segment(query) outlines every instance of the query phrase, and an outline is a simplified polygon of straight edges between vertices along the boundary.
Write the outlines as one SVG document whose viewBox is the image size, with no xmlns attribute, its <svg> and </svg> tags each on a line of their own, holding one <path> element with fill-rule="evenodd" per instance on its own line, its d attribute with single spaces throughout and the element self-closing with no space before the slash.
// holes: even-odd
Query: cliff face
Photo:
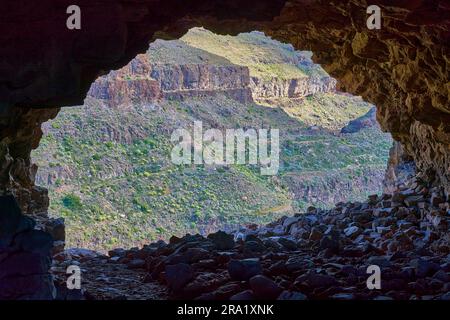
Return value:
<svg viewBox="0 0 450 320">
<path fill-rule="evenodd" d="M 330 77 L 324 77 L 320 78 L 312 77 L 308 77 L 293 79 L 286 79 L 276 78 L 266 79 L 255 77 L 251 77 L 250 84 L 254 98 L 258 100 L 267 100 L 282 98 L 303 98 L 309 95 L 320 93 L 331 92 L 335 91 L 336 84 L 336 80 Z"/>
<path fill-rule="evenodd" d="M 108 106 L 129 106 L 135 103 L 141 104 L 150 103 L 163 99 L 181 99 L 185 97 L 210 96 L 222 93 L 240 102 L 244 103 L 252 101 L 251 93 L 249 85 L 250 81 L 249 71 L 247 67 L 235 65 L 219 57 L 215 57 L 205 52 L 190 47 L 179 41 L 168 42 L 164 43 L 158 41 L 151 45 L 146 54 L 139 55 L 124 67 L 107 75 L 102 77 L 92 85 L 88 95 L 95 98 L 103 100 Z"/>
<path fill-rule="evenodd" d="M 159 81 L 165 98 L 189 96 L 192 97 L 204 95 L 213 95 L 219 93 L 223 93 L 243 103 L 252 101 L 249 85 L 250 80 L 248 68 L 240 66 L 215 66 L 203 64 L 198 64 L 194 65 L 184 65 L 176 66 L 154 65 L 151 68 L 151 76 Z"/>
<path fill-rule="evenodd" d="M 147 74 L 130 74 L 129 70 L 122 69 L 114 72 L 112 72 L 107 76 L 99 78 L 91 87 L 91 88 L 87 95 L 93 97 L 100 99 L 105 102 L 111 107 L 128 106 L 138 102 L 141 103 L 151 103 L 157 100 L 161 95 L 161 90 L 159 82 L 152 78 Z"/>
</svg>

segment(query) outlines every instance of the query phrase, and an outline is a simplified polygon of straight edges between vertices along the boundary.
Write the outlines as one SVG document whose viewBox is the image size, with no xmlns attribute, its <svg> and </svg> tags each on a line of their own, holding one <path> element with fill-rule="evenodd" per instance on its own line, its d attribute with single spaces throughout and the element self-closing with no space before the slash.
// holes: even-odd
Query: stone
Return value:
<svg viewBox="0 0 450 320">
<path fill-rule="evenodd" d="M 297 217 L 288 217 L 283 221 L 282 225 L 285 229 L 287 233 L 288 232 L 291 225 L 299 221 L 299 218 Z"/>
<path fill-rule="evenodd" d="M 264 299 L 273 300 L 277 298 L 281 293 L 284 290 L 279 286 L 272 280 L 262 275 L 257 275 L 249 279 L 250 287 L 254 294 L 257 299 Z"/>
<path fill-rule="evenodd" d="M 211 234 L 208 235 L 208 239 L 212 241 L 214 245 L 217 250 L 226 250 L 233 249 L 235 245 L 234 238 L 234 236 L 226 233 L 222 231 L 218 231 L 218 232 Z"/>
<path fill-rule="evenodd" d="M 230 300 L 233 301 L 240 301 L 251 300 L 255 300 L 255 298 L 253 292 L 250 290 L 245 290 L 245 291 L 238 293 L 230 297 Z"/>
<path fill-rule="evenodd" d="M 443 282 L 445 283 L 449 283 L 450 281 L 450 274 L 442 270 L 438 270 L 433 276 L 433 278 Z"/>
<path fill-rule="evenodd" d="M 251 259 L 237 260 L 231 260 L 228 265 L 228 271 L 230 276 L 232 280 L 246 281 L 250 279 L 250 278 L 254 276 L 262 273 L 262 268 L 259 259 L 255 259 Z"/>
<path fill-rule="evenodd" d="M 287 270 L 286 266 L 285 265 L 285 261 L 280 260 L 272 264 L 269 268 L 269 273 L 272 275 L 277 275 L 285 273 Z"/>
<path fill-rule="evenodd" d="M 440 300 L 449 301 L 450 301 L 450 291 L 444 294 L 440 297 Z"/>
<path fill-rule="evenodd" d="M 311 260 L 307 258 L 300 256 L 292 256 L 286 261 L 285 266 L 285 267 L 288 272 L 292 272 L 305 269 L 310 269 L 308 268 L 314 267 L 314 262 Z"/>
<path fill-rule="evenodd" d="M 336 252 L 339 250 L 340 246 L 339 240 L 336 239 L 331 236 L 326 236 L 322 238 L 319 245 L 321 250 L 324 250 L 328 249 L 332 251 L 332 252 Z"/>
<path fill-rule="evenodd" d="M 118 248 L 108 251 L 108 255 L 111 257 L 125 257 L 125 256 L 127 252 L 125 249 L 121 248 Z"/>
<path fill-rule="evenodd" d="M 424 201 L 424 197 L 420 195 L 416 196 L 410 196 L 404 199 L 404 203 L 409 207 L 411 207 L 416 205 L 420 202 L 422 202 Z"/>
<path fill-rule="evenodd" d="M 345 229 L 344 230 L 345 235 L 348 237 L 353 237 L 353 238 L 357 236 L 361 233 L 361 230 L 356 226 L 352 226 Z"/>
<path fill-rule="evenodd" d="M 189 263 L 193 263 L 197 262 L 201 260 L 205 260 L 209 258 L 210 256 L 209 250 L 208 252 L 207 250 L 200 248 L 194 248 L 196 247 L 187 249 L 185 253 L 184 254 L 189 262 Z"/>
<path fill-rule="evenodd" d="M 373 300 L 382 301 L 388 301 L 395 300 L 392 297 L 380 295 L 380 296 L 375 297 Z"/>
<path fill-rule="evenodd" d="M 373 204 L 372 205 L 376 204 L 379 200 L 379 198 L 377 194 L 372 194 L 374 195 L 370 195 L 369 194 L 368 199 L 369 204 Z"/>
<path fill-rule="evenodd" d="M 173 291 L 177 292 L 181 290 L 189 281 L 193 279 L 194 275 L 194 270 L 190 265 L 183 263 L 173 265 L 169 265 L 165 267 L 165 279 L 168 285 Z"/>
<path fill-rule="evenodd" d="M 263 243 L 259 241 L 245 241 L 243 248 L 244 253 L 248 254 L 259 253 L 266 251 L 266 249 Z"/>
<path fill-rule="evenodd" d="M 292 240 L 287 238 L 282 237 L 278 239 L 278 241 L 282 246 L 288 250 L 296 250 L 298 249 L 297 244 L 296 242 Z"/>
<path fill-rule="evenodd" d="M 367 259 L 367 264 L 370 265 L 376 265 L 380 267 L 382 269 L 388 267 L 390 267 L 392 263 L 391 262 L 389 258 L 390 257 L 382 256 L 372 256 Z"/>
<path fill-rule="evenodd" d="M 187 298 L 190 299 L 199 295 L 203 293 L 210 292 L 214 290 L 225 283 L 230 280 L 226 272 L 219 273 L 207 272 L 202 272 L 196 276 L 194 280 L 190 281 L 183 289 L 183 298 Z"/>
<path fill-rule="evenodd" d="M 146 264 L 144 259 L 134 259 L 127 263 L 127 267 L 130 269 L 137 269 L 144 268 Z"/>
<path fill-rule="evenodd" d="M 241 290 L 241 286 L 237 283 L 229 283 L 220 287 L 214 291 L 214 297 L 220 300 L 225 300 L 236 294 Z"/>
<path fill-rule="evenodd" d="M 303 300 L 307 300 L 307 296 L 297 291 L 292 291 L 284 290 L 279 296 L 277 300 L 296 300 L 300 301 Z"/>
<path fill-rule="evenodd" d="M 335 278 L 329 275 L 325 275 L 316 273 L 314 272 L 310 272 L 307 276 L 306 280 L 309 286 L 313 287 L 314 288 L 322 288 L 327 287 L 336 286 L 338 283 Z"/>
<path fill-rule="evenodd" d="M 277 225 L 276 227 L 272 229 L 272 233 L 276 236 L 281 236 L 286 234 L 284 227 L 281 225 Z"/>
<path fill-rule="evenodd" d="M 445 202 L 445 199 L 442 197 L 436 194 L 433 194 L 430 201 L 431 205 L 435 207 L 439 207 L 439 205 Z"/>
<path fill-rule="evenodd" d="M 436 263 L 419 258 L 412 262 L 415 269 L 415 275 L 419 278 L 423 278 L 428 276 L 432 276 L 435 273 L 440 269 L 440 265 Z"/>
<path fill-rule="evenodd" d="M 43 229 L 53 237 L 54 241 L 65 241 L 65 223 L 64 218 L 58 218 L 56 219 L 49 219 L 47 222 L 46 220 L 45 229 Z"/>
<path fill-rule="evenodd" d="M 309 239 L 315 241 L 319 241 L 323 236 L 323 234 L 318 228 L 314 227 L 313 229 L 312 227 L 309 237 Z"/>
<path fill-rule="evenodd" d="M 351 293 L 338 293 L 331 296 L 330 295 L 330 299 L 337 300 L 354 300 L 355 298 L 355 296 Z"/>
</svg>

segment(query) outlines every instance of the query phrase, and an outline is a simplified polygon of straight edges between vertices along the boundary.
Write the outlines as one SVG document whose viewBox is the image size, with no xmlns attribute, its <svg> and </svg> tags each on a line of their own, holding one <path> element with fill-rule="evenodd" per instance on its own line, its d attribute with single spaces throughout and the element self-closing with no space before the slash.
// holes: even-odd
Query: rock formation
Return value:
<svg viewBox="0 0 450 320">
<path fill-rule="evenodd" d="M 283 79 L 273 79 L 267 80 L 255 77 L 251 77 L 251 86 L 253 95 L 257 100 L 262 101 L 266 99 L 287 98 L 302 98 L 320 92 L 331 92 L 335 90 L 336 80 L 330 77 L 318 78 L 308 77 L 296 79 L 291 79 L 287 80 Z"/>
<path fill-rule="evenodd" d="M 152 61 L 151 52 L 171 46 L 177 46 L 176 51 L 182 53 L 181 47 L 185 47 L 190 51 L 194 50 L 180 41 L 173 43 L 161 43 L 157 41 L 150 48 L 147 54 L 138 55 L 130 64 L 101 78 L 92 85 L 88 95 L 106 101 L 108 105 L 116 107 L 130 105 L 134 102 L 142 104 L 154 102 L 160 99 L 180 99 L 184 97 L 204 95 L 213 95 L 217 93 L 223 93 L 243 103 L 253 101 L 249 85 L 250 81 L 249 71 L 246 67 L 234 65 L 226 61 L 221 61 L 221 64 L 209 64 L 205 61 L 198 61 L 187 58 L 179 63 L 172 61 Z M 207 53 L 202 52 L 203 57 Z"/>
<path fill-rule="evenodd" d="M 48 300 L 54 298 L 56 293 L 49 270 L 51 265 L 51 251 L 53 244 L 53 239 L 49 234 L 43 231 L 35 230 L 35 223 L 30 217 L 23 215 L 16 201 L 13 196 L 0 196 L 0 203 L 0 300 L 9 299 L 26 299 L 39 300 L 43 299 Z"/>
<path fill-rule="evenodd" d="M 124 65 L 139 53 L 145 51 L 149 42 L 157 38 L 178 38 L 191 27 L 200 25 L 219 33 L 235 33 L 243 31 L 260 30 L 284 42 L 291 43 L 298 49 L 306 49 L 314 52 L 313 59 L 338 81 L 338 89 L 360 96 L 378 107 L 377 118 L 383 129 L 389 131 L 402 145 L 406 154 L 413 159 L 421 178 L 444 189 L 446 198 L 450 191 L 450 110 L 448 81 L 449 77 L 450 7 L 446 1 L 440 0 L 429 1 L 375 0 L 370 3 L 381 6 L 382 16 L 381 30 L 368 30 L 366 26 L 366 2 L 353 0 L 329 2 L 321 0 L 239 0 L 201 0 L 181 1 L 175 0 L 130 2 L 118 0 L 103 1 L 81 0 L 77 2 L 83 11 L 82 30 L 76 31 L 65 28 L 66 8 L 72 3 L 68 0 L 58 1 L 46 0 L 24 5 L 22 1 L 11 2 L 0 14 L 6 32 L 0 34 L 0 53 L 3 62 L 0 67 L 0 96 L 1 190 L 16 193 L 25 212 L 38 203 L 45 208 L 45 192 L 35 189 L 33 181 L 33 167 L 29 160 L 30 151 L 39 143 L 39 124 L 55 115 L 58 107 L 81 104 L 92 82 L 99 76 Z M 6 262 L 2 259 L 0 271 Z"/>
</svg>

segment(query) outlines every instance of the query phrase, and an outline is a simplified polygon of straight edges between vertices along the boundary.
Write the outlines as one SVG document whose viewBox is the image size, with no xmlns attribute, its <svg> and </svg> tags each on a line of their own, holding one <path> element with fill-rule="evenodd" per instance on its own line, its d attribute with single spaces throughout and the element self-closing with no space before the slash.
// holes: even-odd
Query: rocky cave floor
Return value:
<svg viewBox="0 0 450 320">
<path fill-rule="evenodd" d="M 161 241 L 140 248 L 111 250 L 107 256 L 80 249 L 67 250 L 55 256 L 52 270 L 59 285 L 59 299 L 179 299 L 222 300 L 278 299 L 291 300 L 344 299 L 407 300 L 450 300 L 450 200 L 438 189 L 428 188 L 416 180 L 407 185 L 391 195 L 371 196 L 365 203 L 339 203 L 333 210 L 321 210 L 310 207 L 307 213 L 283 218 L 264 227 L 249 226 L 233 234 L 218 232 L 205 237 L 188 235 L 182 238 L 172 237 L 168 244 Z M 82 272 L 82 291 L 64 291 L 66 265 L 80 264 Z M 366 269 L 370 265 L 378 265 L 381 271 L 381 289 L 368 290 L 366 282 L 369 276 Z"/>
</svg>

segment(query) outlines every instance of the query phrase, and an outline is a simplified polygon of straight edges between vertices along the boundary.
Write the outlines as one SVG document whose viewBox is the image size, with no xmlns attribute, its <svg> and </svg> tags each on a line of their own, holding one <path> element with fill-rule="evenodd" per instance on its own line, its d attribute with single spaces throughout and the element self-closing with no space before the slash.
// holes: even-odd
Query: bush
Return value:
<svg viewBox="0 0 450 320">
<path fill-rule="evenodd" d="M 62 202 L 64 206 L 65 207 L 70 210 L 72 211 L 76 211 L 81 209 L 82 207 L 82 203 L 80 197 L 72 193 L 72 194 L 67 195 L 62 198 Z"/>
</svg>

